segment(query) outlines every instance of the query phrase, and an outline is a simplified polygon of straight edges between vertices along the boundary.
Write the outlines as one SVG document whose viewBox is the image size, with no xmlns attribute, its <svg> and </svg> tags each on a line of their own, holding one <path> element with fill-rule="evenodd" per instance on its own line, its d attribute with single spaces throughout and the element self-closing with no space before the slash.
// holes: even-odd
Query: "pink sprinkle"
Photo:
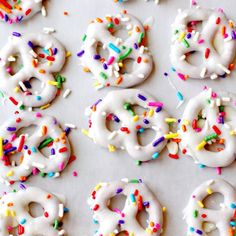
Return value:
<svg viewBox="0 0 236 236">
<path fill-rule="evenodd" d="M 75 171 L 73 171 L 73 176 L 76 177 L 78 176 L 78 173 Z"/>
<path fill-rule="evenodd" d="M 217 169 L 216 170 L 218 175 L 221 175 L 222 172 L 221 169 L 222 171 L 221 167 L 217 167 Z"/>
<path fill-rule="evenodd" d="M 13 142 L 16 138 L 17 137 L 15 132 L 11 137 L 10 141 Z"/>
<path fill-rule="evenodd" d="M 38 172 L 37 168 L 34 167 L 32 171 L 32 173 L 34 176 L 38 174 Z"/>
<path fill-rule="evenodd" d="M 159 102 L 148 102 L 148 106 L 155 107 L 162 107 L 163 105 L 163 103 Z"/>
<path fill-rule="evenodd" d="M 112 58 L 111 56 L 107 63 L 107 65 L 110 65 L 114 62 L 115 58 L 113 55 Z"/>
<path fill-rule="evenodd" d="M 63 162 L 59 164 L 59 171 L 62 171 L 64 168 L 64 162 Z"/>
<path fill-rule="evenodd" d="M 39 112 L 37 112 L 36 115 L 37 119 L 38 118 L 42 117 L 41 113 Z"/>
<path fill-rule="evenodd" d="M 213 92 L 212 93 L 212 98 L 216 98 L 217 97 L 217 93 Z"/>
<path fill-rule="evenodd" d="M 178 73 L 177 73 L 180 79 L 186 81 L 186 78 L 184 74 Z"/>
<path fill-rule="evenodd" d="M 200 39 L 199 41 L 198 39 L 198 44 L 201 44 L 205 42 L 204 39 Z"/>
</svg>

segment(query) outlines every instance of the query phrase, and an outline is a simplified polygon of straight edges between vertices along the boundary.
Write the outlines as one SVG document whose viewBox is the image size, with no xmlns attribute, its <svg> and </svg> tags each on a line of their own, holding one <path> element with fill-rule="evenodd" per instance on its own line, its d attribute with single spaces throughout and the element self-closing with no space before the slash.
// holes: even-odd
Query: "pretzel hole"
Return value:
<svg viewBox="0 0 236 236">
<path fill-rule="evenodd" d="M 222 144 L 217 141 L 209 144 L 208 142 L 205 146 L 205 150 L 209 151 L 210 152 L 219 152 L 224 150 L 225 148 L 225 144 Z"/>
<path fill-rule="evenodd" d="M 224 41 L 224 37 L 223 39 L 222 34 L 220 30 L 213 36 L 211 43 L 215 51 L 220 55 L 223 53 L 224 49 L 225 42 Z"/>
<path fill-rule="evenodd" d="M 234 108 L 227 106 L 225 106 L 224 110 L 225 114 L 224 119 L 224 123 L 232 122 L 233 120 L 232 118 L 236 117 L 236 110 Z"/>
<path fill-rule="evenodd" d="M 110 132 L 117 131 L 121 128 L 121 125 L 119 119 L 116 115 L 112 114 L 109 114 L 106 118 L 106 127 Z"/>
<path fill-rule="evenodd" d="M 134 113 L 134 115 L 143 116 L 143 117 L 147 116 L 148 109 L 145 108 L 139 105 L 133 104 L 135 105 L 131 105 L 131 109 Z"/>
<path fill-rule="evenodd" d="M 221 205 L 224 201 L 224 196 L 220 193 L 215 192 L 208 196 L 203 200 L 204 208 L 209 209 L 215 210 L 219 210 L 221 209 Z"/>
<path fill-rule="evenodd" d="M 129 233 L 125 231 L 123 231 L 121 232 L 115 235 L 118 236 L 129 236 Z"/>
<path fill-rule="evenodd" d="M 19 137 L 21 135 L 26 135 L 30 137 L 31 136 L 36 132 L 37 126 L 37 125 L 32 124 L 26 127 L 23 127 L 17 130 L 16 133 L 17 137 Z"/>
<path fill-rule="evenodd" d="M 12 76 L 14 76 L 16 74 L 24 67 L 22 63 L 23 63 L 22 58 L 20 54 L 21 53 L 17 53 L 8 58 L 8 60 L 10 60 L 9 64 L 7 68 L 7 72 Z"/>
<path fill-rule="evenodd" d="M 203 21 L 198 21 L 196 20 L 194 21 L 195 20 L 188 22 L 187 26 L 188 28 L 193 30 L 197 32 L 201 32 L 203 28 Z"/>
<path fill-rule="evenodd" d="M 119 211 L 122 212 L 125 206 L 125 205 L 127 198 L 125 195 L 121 194 L 120 194 L 118 195 L 117 195 L 111 198 L 109 202 L 108 203 L 108 208 L 112 211 L 114 211 L 118 213 L 119 215 Z"/>
<path fill-rule="evenodd" d="M 145 146 L 149 144 L 155 139 L 156 133 L 153 129 L 149 128 L 145 129 L 144 128 L 144 132 L 143 129 L 141 133 L 140 131 L 137 132 L 138 142 L 140 146 Z"/>
<path fill-rule="evenodd" d="M 143 229 L 146 229 L 148 226 L 148 221 L 149 215 L 147 211 L 143 209 L 144 210 L 139 211 L 136 217 L 139 224 Z"/>
<path fill-rule="evenodd" d="M 41 204 L 35 202 L 31 202 L 30 204 L 29 202 L 28 209 L 29 213 L 33 218 L 37 218 L 43 216 L 44 212 L 44 210 Z"/>
<path fill-rule="evenodd" d="M 113 31 L 112 34 L 113 36 L 117 38 L 122 39 L 122 41 L 124 41 L 128 39 L 129 37 L 128 32 L 129 32 L 126 27 L 126 25 L 118 25 L 120 26 L 116 26 Z"/>
<path fill-rule="evenodd" d="M 204 110 L 201 110 L 198 114 L 196 118 L 197 122 L 197 127 L 194 128 L 200 128 L 201 129 L 205 126 L 207 118 L 206 120 L 206 114 Z"/>
<path fill-rule="evenodd" d="M 120 73 L 124 75 L 125 74 L 130 74 L 134 71 L 134 67 L 135 63 L 134 59 L 130 58 L 127 58 L 122 61 L 122 66 L 120 68 Z"/>
<path fill-rule="evenodd" d="M 27 94 L 29 93 L 30 95 L 34 94 L 38 94 L 42 91 L 45 84 L 35 77 L 32 77 L 27 81 L 22 82 L 24 83 L 24 87 L 21 86 L 21 90 L 22 92 L 26 92 Z"/>
<path fill-rule="evenodd" d="M 17 152 L 13 154 L 8 156 L 9 165 L 13 166 L 17 167 L 15 166 L 20 166 L 21 163 L 23 159 L 23 153 L 22 153 Z"/>
<path fill-rule="evenodd" d="M 209 236 L 220 236 L 219 230 L 217 229 L 215 224 L 211 222 L 203 222 L 203 229 L 205 233 Z"/>
<path fill-rule="evenodd" d="M 42 46 L 37 45 L 35 46 L 34 46 L 33 50 L 37 55 L 36 60 L 37 58 L 38 64 L 43 64 L 48 62 L 47 57 L 50 56 L 51 56 L 51 52 L 47 49 L 42 47 Z"/>
<path fill-rule="evenodd" d="M 100 61 L 103 61 L 108 60 L 110 53 L 108 49 L 106 48 L 104 48 L 103 43 L 99 42 L 98 43 L 96 49 L 97 54 L 100 56 Z"/>
<path fill-rule="evenodd" d="M 191 51 L 185 54 L 186 58 L 186 61 L 193 66 L 199 66 L 203 64 L 203 56 L 201 52 L 197 51 Z"/>
</svg>

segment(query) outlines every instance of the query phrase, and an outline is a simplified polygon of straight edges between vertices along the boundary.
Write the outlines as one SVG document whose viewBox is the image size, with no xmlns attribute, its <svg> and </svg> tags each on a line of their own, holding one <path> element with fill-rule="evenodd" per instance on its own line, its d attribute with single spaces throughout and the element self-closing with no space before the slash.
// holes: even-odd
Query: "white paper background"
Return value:
<svg viewBox="0 0 236 236">
<path fill-rule="evenodd" d="M 162 204 L 167 207 L 168 211 L 165 221 L 165 231 L 163 235 L 186 235 L 186 225 L 182 218 L 182 211 L 195 187 L 206 180 L 217 177 L 215 170 L 211 169 L 200 170 L 188 156 L 176 161 L 169 158 L 164 151 L 158 160 L 137 167 L 133 160 L 124 152 L 118 152 L 111 154 L 106 150 L 101 148 L 81 134 L 80 129 L 87 126 L 87 120 L 84 114 L 84 109 L 99 98 L 105 95 L 110 89 L 99 91 L 93 90 L 91 75 L 83 73 L 76 54 L 80 49 L 82 36 L 85 32 L 89 21 L 97 17 L 101 17 L 109 13 L 117 13 L 124 8 L 144 21 L 152 15 L 155 19 L 155 23 L 149 33 L 149 48 L 153 55 L 155 63 L 155 68 L 150 78 L 138 87 L 148 92 L 165 103 L 165 108 L 171 115 L 180 118 L 184 105 L 180 110 L 175 109 L 177 101 L 175 93 L 163 77 L 163 73 L 170 68 L 169 54 L 171 37 L 170 26 L 174 19 L 178 8 L 189 8 L 189 1 L 183 0 L 163 0 L 158 7 L 152 3 L 146 3 L 142 0 L 133 0 L 125 4 L 114 4 L 112 0 L 71 0 L 61 1 L 51 0 L 47 5 L 48 17 L 44 18 L 39 14 L 31 20 L 19 25 L 11 26 L 1 23 L 0 48 L 4 45 L 12 31 L 29 32 L 41 32 L 43 27 L 52 27 L 56 29 L 56 35 L 73 55 L 69 60 L 62 73 L 68 79 L 63 87 L 72 89 L 72 94 L 66 99 L 58 98 L 51 107 L 43 112 L 56 116 L 61 123 L 74 123 L 79 128 L 70 134 L 70 138 L 77 160 L 64 171 L 61 178 L 54 180 L 37 177 L 31 177 L 26 184 L 36 186 L 65 195 L 68 201 L 67 205 L 70 209 L 70 213 L 64 223 L 69 236 L 81 235 L 86 236 L 92 235 L 95 228 L 92 222 L 92 215 L 86 203 L 86 199 L 94 186 L 100 181 L 106 181 L 117 180 L 125 177 L 132 178 L 142 178 L 154 192 Z M 200 81 L 194 80 L 183 82 L 175 76 L 174 81 L 187 99 L 199 93 L 204 85 L 227 90 L 235 92 L 235 73 L 230 77 L 224 80 L 214 81 Z M 200 1 L 202 6 L 223 7 L 230 18 L 236 20 L 235 8 L 236 4 L 235 0 L 215 1 Z M 236 186 L 235 171 L 236 167 L 234 163 L 228 168 L 224 169 L 221 177 L 226 179 Z M 14 111 L 14 107 L 8 103 L 1 107 L 0 123 L 9 118 L 10 111 Z M 71 176 L 74 170 L 78 171 L 78 177 Z M 0 184 L 1 191 L 10 189 Z M 63 11 L 69 11 L 69 16 L 64 16 Z"/>
</svg>

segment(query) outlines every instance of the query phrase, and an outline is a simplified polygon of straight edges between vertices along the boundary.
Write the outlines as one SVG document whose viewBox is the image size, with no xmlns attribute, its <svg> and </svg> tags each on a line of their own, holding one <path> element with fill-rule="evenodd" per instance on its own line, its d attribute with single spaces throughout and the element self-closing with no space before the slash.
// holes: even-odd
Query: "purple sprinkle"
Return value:
<svg viewBox="0 0 236 236">
<path fill-rule="evenodd" d="M 55 155 L 55 149 L 53 147 L 51 150 L 51 155 Z"/>
<path fill-rule="evenodd" d="M 30 41 L 28 41 L 28 46 L 32 48 L 34 47 L 33 43 Z"/>
<path fill-rule="evenodd" d="M 68 127 L 67 126 L 65 130 L 64 130 L 66 134 L 66 136 L 68 136 L 71 130 L 72 129 Z"/>
<path fill-rule="evenodd" d="M 202 231 L 198 229 L 196 231 L 197 234 L 202 235 Z"/>
<path fill-rule="evenodd" d="M 107 70 L 108 68 L 107 64 L 105 62 L 103 65 L 104 70 Z"/>
<path fill-rule="evenodd" d="M 138 94 L 138 98 L 144 101 L 148 100 L 147 99 L 146 97 L 140 94 Z"/>
<path fill-rule="evenodd" d="M 123 190 L 122 188 L 118 188 L 116 191 L 116 194 L 118 194 L 124 191 Z"/>
<path fill-rule="evenodd" d="M 25 150 L 29 149 L 28 148 L 27 144 L 26 146 L 25 144 L 23 148 L 25 149 L 23 150 Z"/>
<path fill-rule="evenodd" d="M 12 131 L 16 131 L 16 127 L 7 127 L 7 131 L 14 132 Z"/>
<path fill-rule="evenodd" d="M 101 59 L 101 56 L 97 54 L 95 54 L 93 58 L 95 59 L 93 60 L 97 60 Z"/>
<path fill-rule="evenodd" d="M 161 137 L 155 141 L 154 141 L 152 145 L 154 146 L 152 147 L 155 147 L 159 144 L 165 140 L 165 138 L 163 136 Z"/>
<path fill-rule="evenodd" d="M 113 115 L 113 118 L 115 122 L 119 123 L 120 121 L 121 120 L 117 117 L 119 116 Z"/>
<path fill-rule="evenodd" d="M 231 33 L 232 39 L 236 40 L 234 39 L 236 39 L 236 35 L 235 31 L 232 31 Z"/>
<path fill-rule="evenodd" d="M 6 22 L 10 19 L 9 18 L 7 14 L 5 14 L 4 19 Z"/>
<path fill-rule="evenodd" d="M 26 88 L 31 89 L 32 87 L 29 81 L 25 81 L 23 82 Z"/>
<path fill-rule="evenodd" d="M 9 142 L 8 141 L 6 138 L 3 142 L 3 145 L 5 145 Z"/>
<path fill-rule="evenodd" d="M 19 186 L 21 190 L 22 189 L 25 190 L 26 188 L 26 186 L 25 185 L 21 183 Z"/>
<path fill-rule="evenodd" d="M 17 32 L 13 32 L 12 35 L 16 37 L 20 37 L 21 35 L 21 34 Z"/>
<path fill-rule="evenodd" d="M 190 39 L 192 37 L 191 33 L 188 33 L 187 35 L 187 39 Z"/>
<path fill-rule="evenodd" d="M 142 121 L 146 124 L 149 124 L 149 121 L 146 119 L 145 119 Z"/>
<path fill-rule="evenodd" d="M 4 155 L 6 155 L 11 152 L 15 151 L 17 148 L 18 147 L 12 147 L 4 151 Z"/>
<path fill-rule="evenodd" d="M 78 58 L 79 57 L 84 56 L 82 55 L 86 52 L 83 50 L 77 53 Z"/>
<path fill-rule="evenodd" d="M 136 49 L 138 49 L 138 44 L 136 43 L 134 43 L 134 49 L 138 50 Z"/>
<path fill-rule="evenodd" d="M 102 100 L 103 99 L 100 99 L 94 103 L 90 108 L 91 108 L 92 110 L 93 106 L 97 106 Z"/>
<path fill-rule="evenodd" d="M 146 207 L 150 205 L 150 203 L 148 202 L 143 202 L 143 206 Z"/>
<path fill-rule="evenodd" d="M 18 16 L 18 21 L 22 21 L 23 20 L 23 16 Z"/>
<path fill-rule="evenodd" d="M 58 51 L 58 49 L 56 48 L 54 48 L 53 53 L 53 55 L 56 55 Z"/>
<path fill-rule="evenodd" d="M 161 111 L 162 109 L 162 107 L 160 106 L 158 106 L 155 111 L 157 113 Z"/>
<path fill-rule="evenodd" d="M 119 226 L 120 224 L 124 224 L 126 222 L 123 220 L 119 220 L 118 222 Z"/>
</svg>

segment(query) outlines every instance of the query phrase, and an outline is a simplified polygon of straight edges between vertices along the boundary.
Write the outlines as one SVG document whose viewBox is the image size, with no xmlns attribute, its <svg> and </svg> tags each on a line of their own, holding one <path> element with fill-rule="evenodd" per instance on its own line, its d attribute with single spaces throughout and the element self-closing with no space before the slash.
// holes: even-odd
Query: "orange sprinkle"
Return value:
<svg viewBox="0 0 236 236">
<path fill-rule="evenodd" d="M 119 85 L 122 81 L 124 79 L 120 76 L 115 82 L 115 84 Z"/>
<path fill-rule="evenodd" d="M 47 133 L 47 127 L 46 126 L 42 126 L 42 135 L 46 135 Z"/>
<path fill-rule="evenodd" d="M 100 18 L 96 18 L 96 21 L 99 23 L 103 23 L 103 20 Z"/>
</svg>

